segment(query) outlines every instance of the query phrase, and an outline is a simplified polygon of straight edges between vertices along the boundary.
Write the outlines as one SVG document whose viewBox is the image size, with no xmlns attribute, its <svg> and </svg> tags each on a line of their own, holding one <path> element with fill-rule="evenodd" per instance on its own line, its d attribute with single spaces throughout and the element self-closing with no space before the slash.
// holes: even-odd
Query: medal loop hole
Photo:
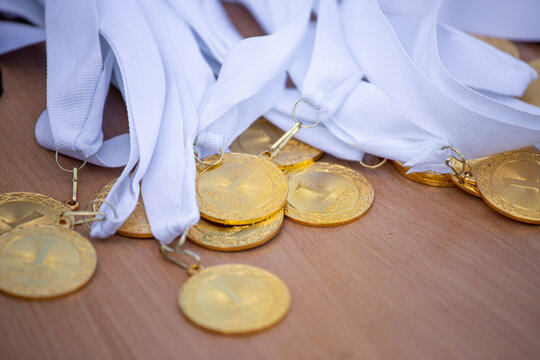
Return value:
<svg viewBox="0 0 540 360">
<path fill-rule="evenodd" d="M 59 159 L 59 154 L 58 149 L 55 153 L 55 160 L 59 168 L 63 170 L 64 171 L 72 173 L 76 170 L 73 169 L 69 169 L 65 168 L 60 164 Z M 80 167 L 78 167 L 78 170 L 80 170 L 85 167 L 86 163 L 87 165 L 87 160 L 86 158 Z"/>
<path fill-rule="evenodd" d="M 302 128 L 312 128 L 320 124 L 321 122 L 321 120 L 319 120 L 315 123 L 311 125 L 305 125 L 300 121 L 296 118 L 296 109 L 297 105 L 301 102 L 304 102 L 302 97 L 300 97 L 294 104 L 292 110 L 292 116 L 294 121 Z"/>
</svg>

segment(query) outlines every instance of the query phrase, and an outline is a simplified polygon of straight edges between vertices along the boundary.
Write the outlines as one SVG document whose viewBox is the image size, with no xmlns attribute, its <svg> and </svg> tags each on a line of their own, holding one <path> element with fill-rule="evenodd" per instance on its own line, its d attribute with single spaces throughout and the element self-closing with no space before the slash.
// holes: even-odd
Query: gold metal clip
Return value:
<svg viewBox="0 0 540 360">
<path fill-rule="evenodd" d="M 55 160 L 57 164 L 63 171 L 70 172 L 73 174 L 72 181 L 72 196 L 71 200 L 68 200 L 64 203 L 73 211 L 79 210 L 79 203 L 77 199 L 78 172 L 81 169 L 86 165 L 87 161 L 86 158 L 83 163 L 79 168 L 75 167 L 74 166 L 72 170 L 64 168 L 60 163 L 58 159 L 59 152 L 57 150 L 55 153 Z"/>
<path fill-rule="evenodd" d="M 201 261 L 200 256 L 196 253 L 188 249 L 182 249 L 182 247 L 186 241 L 188 231 L 185 231 L 181 236 L 178 241 L 173 250 L 169 245 L 161 244 L 160 248 L 160 252 L 166 259 L 187 270 L 190 275 L 192 275 L 196 273 L 202 269 Z M 196 262 L 189 265 L 177 257 L 184 256 L 193 258 Z"/>
<path fill-rule="evenodd" d="M 454 175 L 462 182 L 471 177 L 472 173 L 472 169 L 471 166 L 462 153 L 455 147 L 450 145 L 446 145 L 441 148 L 441 150 L 450 149 L 456 153 L 459 157 L 458 159 L 454 156 L 448 156 L 445 161 L 445 164 L 452 170 Z M 461 169 L 459 171 L 452 165 L 452 159 L 462 164 Z"/>
<path fill-rule="evenodd" d="M 299 98 L 293 106 L 292 113 L 293 120 L 295 121 L 295 124 L 284 134 L 267 150 L 262 152 L 261 155 L 266 157 L 271 160 L 277 155 L 296 134 L 301 128 L 312 128 L 318 125 L 322 121 L 320 120 L 315 123 L 311 125 L 305 125 L 296 118 L 295 110 L 297 106 L 304 98 Z"/>
</svg>

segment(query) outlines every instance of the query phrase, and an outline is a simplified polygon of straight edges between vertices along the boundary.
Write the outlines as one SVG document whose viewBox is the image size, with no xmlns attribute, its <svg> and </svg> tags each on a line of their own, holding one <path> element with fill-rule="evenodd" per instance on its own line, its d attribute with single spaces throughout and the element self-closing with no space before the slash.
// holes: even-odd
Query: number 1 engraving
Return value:
<svg viewBox="0 0 540 360">
<path fill-rule="evenodd" d="M 30 214 L 16 218 L 13 220 L 9 222 L 4 219 L 0 219 L 2 225 L 4 225 L 3 227 L 7 226 L 10 229 L 12 229 L 23 224 L 31 222 L 40 218 L 44 216 L 44 215 L 36 211 L 32 211 Z"/>
<path fill-rule="evenodd" d="M 525 180 L 512 178 L 508 178 L 504 177 L 503 180 L 505 187 L 506 188 L 507 188 L 512 185 L 513 186 L 520 187 L 528 189 L 532 189 L 538 193 L 540 193 L 540 182 L 537 178 L 536 182 L 535 180 L 528 181 L 530 180 Z"/>
<path fill-rule="evenodd" d="M 42 266 L 44 261 L 48 254 L 52 246 L 52 244 L 48 242 L 44 244 L 38 243 L 39 248 L 33 261 L 32 260 L 32 265 L 37 266 Z"/>
<path fill-rule="evenodd" d="M 296 190 L 304 189 L 315 194 L 320 198 L 321 202 L 332 202 L 339 197 L 342 193 L 346 191 L 346 189 L 341 187 L 337 188 L 333 188 L 329 190 L 317 184 L 315 184 L 309 181 L 302 181 L 297 184 Z"/>
</svg>

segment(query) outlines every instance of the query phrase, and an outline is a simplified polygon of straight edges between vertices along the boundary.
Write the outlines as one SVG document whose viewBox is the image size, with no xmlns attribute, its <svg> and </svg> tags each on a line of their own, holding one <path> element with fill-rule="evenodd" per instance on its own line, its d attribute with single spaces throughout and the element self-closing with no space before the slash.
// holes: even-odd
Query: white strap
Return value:
<svg viewBox="0 0 540 360">
<path fill-rule="evenodd" d="M 9 19 L 11 17 L 18 17 L 23 18 L 34 25 L 6 20 L 0 21 L 0 55 L 23 47 L 41 42 L 45 40 L 44 23 L 44 9 L 40 4 L 33 0 L 5 0 L 0 3 L 0 12 Z"/>
<path fill-rule="evenodd" d="M 441 7 L 440 16 L 441 21 L 449 24 L 468 32 L 496 37 L 525 41 L 540 41 L 540 26 L 538 17 L 540 13 L 540 1 L 534 0 L 444 0 Z M 383 0 L 386 2 L 393 0 Z"/>
<path fill-rule="evenodd" d="M 311 5 L 311 0 L 297 1 L 293 2 L 282 0 L 276 2 L 283 4 L 289 8 L 287 23 L 270 35 L 245 39 L 235 44 L 227 53 L 216 83 L 201 113 L 200 119 L 198 143 L 215 153 L 226 147 L 258 117 L 266 112 L 279 101 L 283 93 L 285 80 L 285 70 L 292 61 L 296 48 L 303 38 L 310 15 Z"/>
<path fill-rule="evenodd" d="M 382 89 L 411 121 L 455 146 L 470 158 L 475 158 L 540 142 L 538 130 L 540 122 L 532 120 L 535 116 L 518 111 L 475 92 L 451 78 L 437 62 L 431 60 L 438 59 L 435 28 L 437 11 L 437 6 L 425 8 L 417 2 L 407 4 L 409 16 L 414 16 L 414 11 L 418 12 L 424 22 L 418 36 L 417 47 L 426 49 L 427 53 L 425 57 L 414 62 L 404 50 L 391 26 L 375 1 L 365 0 L 354 1 L 344 0 L 342 4 L 342 15 L 350 47 L 371 82 Z M 444 155 L 433 149 L 427 158 L 418 162 L 418 169 L 438 163 L 444 163 Z M 369 33 L 378 33 L 377 42 L 373 40 Z M 444 167 L 432 168 L 432 170 L 443 171 Z"/>
<path fill-rule="evenodd" d="M 133 1 L 127 0 L 110 1 L 106 0 L 99 0 L 97 3 L 100 33 L 110 46 L 116 58 L 122 78 L 122 86 L 128 114 L 130 137 L 130 150 L 127 165 L 108 195 L 107 200 L 117 208 L 117 218 L 111 208 L 105 204 L 99 209 L 107 214 L 106 221 L 93 223 L 91 236 L 100 237 L 106 237 L 112 235 L 125 221 L 132 213 L 138 201 L 140 190 L 140 183 L 149 166 L 157 141 L 162 118 L 165 93 L 165 77 L 158 50 L 146 20 L 138 6 Z"/>
<path fill-rule="evenodd" d="M 197 112 L 215 81 L 211 70 L 200 51 L 199 46 L 191 30 L 181 17 L 172 11 L 167 3 L 143 0 L 138 0 L 141 10 L 145 15 L 159 50 L 165 75 L 166 89 L 161 126 L 152 159 L 142 181 L 142 193 L 147 214 L 153 234 L 161 243 L 169 243 L 190 227 L 199 221 L 199 213 L 196 199 L 195 184 L 196 171 L 193 150 L 193 144 L 198 124 L 198 116 Z M 170 34 L 175 34 L 172 39 Z"/>
<path fill-rule="evenodd" d="M 30 25 L 7 21 L 0 21 L 0 55 L 34 44 L 44 41 L 45 37 L 45 33 L 43 29 Z"/>
<path fill-rule="evenodd" d="M 29 22 L 40 28 L 44 28 L 45 24 L 44 13 L 44 6 L 40 1 L 36 0 L 3 0 L 0 3 L 0 13 L 4 13 L 4 14 L 23 18 Z"/>
</svg>

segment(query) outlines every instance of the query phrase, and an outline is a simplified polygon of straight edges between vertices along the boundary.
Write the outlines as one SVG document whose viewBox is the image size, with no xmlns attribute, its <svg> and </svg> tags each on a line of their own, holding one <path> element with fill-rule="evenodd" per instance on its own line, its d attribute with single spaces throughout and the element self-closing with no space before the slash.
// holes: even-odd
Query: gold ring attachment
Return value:
<svg viewBox="0 0 540 360">
<path fill-rule="evenodd" d="M 463 154 L 455 147 L 450 145 L 446 145 L 439 150 L 450 149 L 456 153 L 459 157 L 459 159 L 453 156 L 448 156 L 445 161 L 445 164 L 452 170 L 454 175 L 461 179 L 467 178 L 471 176 L 472 170 L 471 166 L 466 160 Z M 452 164 L 452 159 L 462 163 L 462 167 L 459 173 Z"/>
<path fill-rule="evenodd" d="M 67 169 L 62 166 L 59 161 L 58 158 L 59 153 L 58 150 L 55 153 L 55 160 L 58 166 L 64 171 L 72 173 L 75 171 L 72 169 Z M 78 169 L 79 170 L 83 168 L 84 168 L 87 163 L 87 159 L 85 159 L 83 163 Z"/>
<path fill-rule="evenodd" d="M 376 169 L 384 165 L 387 161 L 386 157 L 385 159 L 384 157 L 383 160 L 377 164 L 373 165 L 370 165 L 366 164 L 361 160 L 359 160 L 360 165 L 361 165 L 366 168 L 371 169 Z"/>
<path fill-rule="evenodd" d="M 295 114 L 295 110 L 297 106 L 303 99 L 301 96 L 294 104 L 292 110 L 292 116 L 294 120 L 300 127 L 305 128 L 312 128 L 320 124 L 321 120 L 320 120 L 315 123 L 311 125 L 305 125 L 297 119 Z"/>
<path fill-rule="evenodd" d="M 207 166 L 215 166 L 222 162 L 224 155 L 224 151 L 222 147 L 221 149 L 221 154 L 218 160 L 214 162 L 206 162 L 202 160 L 199 158 L 197 150 L 194 149 L 194 155 L 197 162 Z"/>
<path fill-rule="evenodd" d="M 63 212 L 60 216 L 58 223 L 63 226 L 74 226 L 84 224 L 90 229 L 89 223 L 97 221 L 105 221 L 106 217 L 106 213 L 101 211 L 91 211 L 87 210 L 88 206 L 94 203 L 98 202 L 105 203 L 110 206 L 113 211 L 115 217 L 117 217 L 116 207 L 106 200 L 100 199 L 94 199 L 85 206 L 84 211 L 69 211 Z M 75 220 L 70 223 L 69 220 L 69 216 L 81 216 L 84 218 L 80 220 Z M 95 216 L 92 218 L 86 218 L 86 216 Z"/>
<path fill-rule="evenodd" d="M 202 269 L 200 256 L 196 253 L 188 249 L 181 249 L 185 243 L 187 238 L 188 230 L 183 232 L 174 248 L 174 249 L 169 246 L 165 244 L 161 244 L 160 249 L 161 254 L 167 259 L 172 262 L 187 270 L 190 275 L 195 273 Z M 196 263 L 189 265 L 184 262 L 176 257 L 174 255 L 184 256 L 188 256 L 194 259 Z"/>
</svg>

